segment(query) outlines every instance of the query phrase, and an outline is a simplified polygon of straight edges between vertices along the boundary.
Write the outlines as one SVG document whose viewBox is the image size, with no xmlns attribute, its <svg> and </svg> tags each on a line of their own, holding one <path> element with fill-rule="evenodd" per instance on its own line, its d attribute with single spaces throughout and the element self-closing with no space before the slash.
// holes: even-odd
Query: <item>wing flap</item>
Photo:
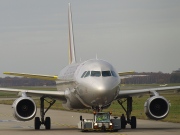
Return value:
<svg viewBox="0 0 180 135">
<path fill-rule="evenodd" d="M 54 81 L 58 79 L 58 76 L 48 75 L 33 74 L 26 73 L 22 73 L 8 72 L 4 72 L 3 74 L 9 75 L 20 76 L 30 78 L 34 78 L 46 80 L 53 80 Z"/>
</svg>

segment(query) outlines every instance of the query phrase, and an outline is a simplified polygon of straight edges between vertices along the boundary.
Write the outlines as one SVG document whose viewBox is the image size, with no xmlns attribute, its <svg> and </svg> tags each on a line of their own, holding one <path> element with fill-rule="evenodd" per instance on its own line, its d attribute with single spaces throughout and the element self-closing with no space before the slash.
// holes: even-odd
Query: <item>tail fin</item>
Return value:
<svg viewBox="0 0 180 135">
<path fill-rule="evenodd" d="M 73 30 L 72 15 L 71 9 L 71 5 L 69 2 L 68 13 L 68 20 L 69 34 L 69 64 L 74 63 L 76 63 L 76 57 L 75 50 L 74 37 Z"/>
</svg>

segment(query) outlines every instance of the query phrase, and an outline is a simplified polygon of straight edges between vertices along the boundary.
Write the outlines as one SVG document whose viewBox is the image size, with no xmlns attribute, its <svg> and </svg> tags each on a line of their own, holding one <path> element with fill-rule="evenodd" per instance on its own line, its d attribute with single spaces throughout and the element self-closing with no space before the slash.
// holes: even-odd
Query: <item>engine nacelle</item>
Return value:
<svg viewBox="0 0 180 135">
<path fill-rule="evenodd" d="M 154 120 L 158 120 L 163 119 L 168 115 L 169 109 L 169 103 L 164 97 L 160 96 L 151 96 L 153 97 L 148 98 L 144 105 L 144 109 L 145 113 L 147 116 L 149 118 Z"/>
<path fill-rule="evenodd" d="M 16 119 L 20 121 L 27 121 L 33 119 L 35 117 L 36 113 L 37 110 L 36 105 L 32 98 L 28 97 L 21 97 L 17 99 L 16 99 L 13 104 L 12 107 L 14 111 L 13 114 Z"/>
</svg>

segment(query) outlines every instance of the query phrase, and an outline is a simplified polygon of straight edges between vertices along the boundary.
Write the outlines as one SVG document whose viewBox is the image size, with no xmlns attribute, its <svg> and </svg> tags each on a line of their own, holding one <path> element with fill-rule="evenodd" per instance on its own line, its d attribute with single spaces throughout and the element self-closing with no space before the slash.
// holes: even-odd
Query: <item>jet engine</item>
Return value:
<svg viewBox="0 0 180 135">
<path fill-rule="evenodd" d="M 163 119 L 168 115 L 169 109 L 169 102 L 164 97 L 160 96 L 153 96 L 149 98 L 148 98 L 144 105 L 144 109 L 145 113 L 146 114 L 148 118 L 155 120 L 158 120 Z"/>
<path fill-rule="evenodd" d="M 21 97 L 17 99 L 16 99 L 13 104 L 12 107 L 14 111 L 13 113 L 15 118 L 20 121 L 27 121 L 33 119 L 35 117 L 36 113 L 37 110 L 36 105 L 32 98 L 28 97 Z"/>
</svg>

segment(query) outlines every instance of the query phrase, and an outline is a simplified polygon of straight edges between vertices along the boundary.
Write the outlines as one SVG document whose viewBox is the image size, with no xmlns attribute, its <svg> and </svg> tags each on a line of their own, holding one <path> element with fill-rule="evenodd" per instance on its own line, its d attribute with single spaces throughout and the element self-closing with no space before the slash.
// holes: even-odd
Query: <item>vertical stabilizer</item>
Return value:
<svg viewBox="0 0 180 135">
<path fill-rule="evenodd" d="M 75 46 L 74 41 L 73 27 L 72 18 L 71 5 L 69 2 L 68 13 L 68 20 L 69 34 L 69 64 L 74 63 L 76 63 Z"/>
</svg>

